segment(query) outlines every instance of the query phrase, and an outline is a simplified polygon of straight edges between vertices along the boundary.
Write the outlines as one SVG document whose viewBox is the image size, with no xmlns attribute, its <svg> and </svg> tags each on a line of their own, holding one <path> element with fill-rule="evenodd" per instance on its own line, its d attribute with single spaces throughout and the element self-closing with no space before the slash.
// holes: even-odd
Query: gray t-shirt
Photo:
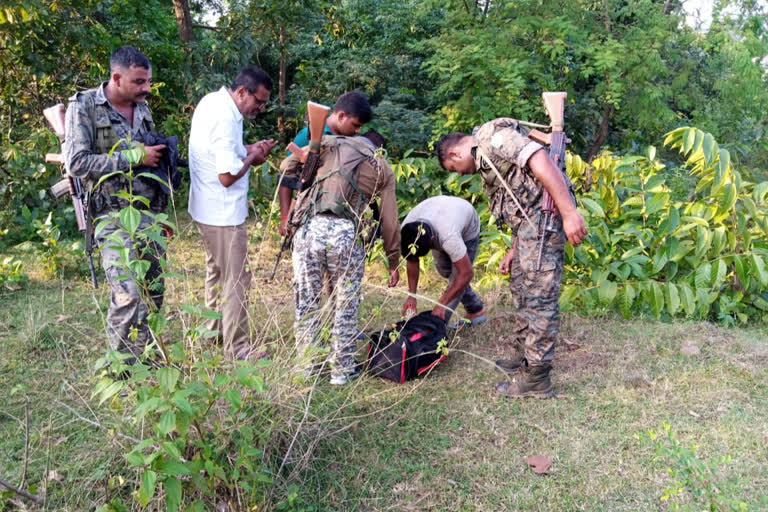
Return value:
<svg viewBox="0 0 768 512">
<path fill-rule="evenodd" d="M 478 238 L 480 233 L 480 223 L 478 215 L 472 204 L 461 198 L 449 196 L 435 196 L 422 201 L 411 210 L 405 218 L 401 226 L 413 222 L 426 222 L 434 229 L 437 240 L 437 246 L 450 257 L 451 261 L 455 262 L 464 257 L 467 251 L 465 242 Z"/>
</svg>

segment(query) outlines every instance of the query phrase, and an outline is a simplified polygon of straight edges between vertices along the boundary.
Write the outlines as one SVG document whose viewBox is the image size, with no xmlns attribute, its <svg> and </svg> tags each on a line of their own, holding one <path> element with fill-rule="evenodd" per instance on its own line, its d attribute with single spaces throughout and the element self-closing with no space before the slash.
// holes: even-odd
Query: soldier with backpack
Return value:
<svg viewBox="0 0 768 512">
<path fill-rule="evenodd" d="M 510 289 L 517 308 L 514 314 L 513 333 L 520 350 L 502 362 L 504 368 L 514 372 L 514 377 L 497 383 L 496 391 L 509 398 L 533 397 L 544 398 L 554 396 L 550 376 L 559 327 L 559 295 L 566 238 L 574 246 L 580 244 L 587 234 L 585 223 L 572 198 L 567 177 L 552 160 L 542 145 L 529 138 L 527 130 L 515 119 L 499 118 L 479 126 L 473 134 L 451 133 L 442 137 L 436 145 L 437 156 L 442 168 L 461 174 L 481 173 L 493 214 L 512 229 L 517 250 L 510 253 Z M 539 226 L 544 226 L 545 211 L 542 206 L 545 189 L 551 197 L 557 209 L 545 237 L 539 237 Z"/>
<path fill-rule="evenodd" d="M 289 229 L 294 229 L 292 260 L 294 273 L 295 333 L 299 357 L 308 357 L 307 368 L 310 373 L 324 364 L 315 357 L 325 314 L 332 317 L 330 332 L 331 351 L 328 359 L 331 369 L 331 385 L 345 385 L 360 373 L 355 365 L 354 356 L 358 334 L 357 324 L 365 257 L 365 249 L 360 235 L 363 211 L 375 197 L 380 199 L 382 237 L 389 264 L 390 288 L 399 282 L 400 235 L 395 190 L 395 175 L 386 160 L 377 154 L 374 145 L 364 137 L 346 137 L 324 136 L 319 155 L 320 163 L 313 184 L 298 195 Z M 288 178 L 301 172 L 301 159 L 295 153 L 281 162 L 281 170 Z M 329 278 L 333 292 L 326 307 L 321 308 L 324 274 Z M 290 194 L 280 194 L 281 216 L 287 219 L 291 202 Z"/>
</svg>

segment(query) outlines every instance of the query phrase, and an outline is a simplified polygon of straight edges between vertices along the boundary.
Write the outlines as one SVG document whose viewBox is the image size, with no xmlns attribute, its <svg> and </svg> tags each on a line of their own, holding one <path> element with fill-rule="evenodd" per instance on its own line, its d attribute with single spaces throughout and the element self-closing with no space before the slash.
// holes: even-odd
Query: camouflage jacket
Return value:
<svg viewBox="0 0 768 512">
<path fill-rule="evenodd" d="M 527 164 L 530 157 L 544 146 L 527 137 L 528 129 L 522 128 L 514 118 L 499 118 L 476 127 L 473 133 L 474 142 L 473 153 L 477 172 L 482 176 L 492 212 L 496 218 L 510 226 L 514 234 L 525 218 L 507 191 L 483 156 L 489 159 L 504 178 L 528 216 L 532 218 L 539 205 L 543 189 L 542 185 L 535 177 Z"/>
<path fill-rule="evenodd" d="M 154 130 L 154 123 L 148 106 L 144 103 L 135 103 L 132 127 L 124 117 L 108 100 L 104 91 L 106 81 L 97 88 L 79 92 L 70 97 L 65 120 L 65 140 L 63 146 L 65 166 L 70 175 L 83 179 L 88 189 L 92 189 L 102 176 L 118 171 L 128 171 L 129 163 L 119 150 L 129 149 L 126 140 L 142 140 L 147 133 Z M 114 196 L 117 191 L 129 189 L 127 181 L 123 176 L 114 176 L 103 182 L 92 198 L 93 212 L 98 214 L 110 208 L 115 209 L 124 207 L 127 202 Z M 134 177 L 133 184 L 133 194 L 146 197 L 154 207 L 158 193 L 156 186 Z M 121 141 L 111 156 L 107 154 L 118 141 Z"/>
</svg>

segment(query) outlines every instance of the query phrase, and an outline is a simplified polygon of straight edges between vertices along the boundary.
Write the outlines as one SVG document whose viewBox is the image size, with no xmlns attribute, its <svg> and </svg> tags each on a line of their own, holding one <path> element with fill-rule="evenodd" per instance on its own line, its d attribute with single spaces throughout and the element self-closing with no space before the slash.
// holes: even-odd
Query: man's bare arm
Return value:
<svg viewBox="0 0 768 512">
<path fill-rule="evenodd" d="M 564 230 L 568 240 L 573 246 L 580 244 L 587 234 L 586 226 L 582 217 L 573 203 L 565 181 L 561 172 L 552 161 L 546 151 L 542 149 L 533 154 L 528 161 L 528 165 L 535 176 L 547 190 L 552 198 L 562 217 Z"/>
</svg>

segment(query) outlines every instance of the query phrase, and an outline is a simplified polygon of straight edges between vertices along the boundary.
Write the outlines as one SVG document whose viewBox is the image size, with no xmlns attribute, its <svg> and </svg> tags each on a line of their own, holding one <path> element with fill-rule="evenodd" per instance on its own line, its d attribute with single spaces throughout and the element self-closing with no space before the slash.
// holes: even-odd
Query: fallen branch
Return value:
<svg viewBox="0 0 768 512">
<path fill-rule="evenodd" d="M 43 498 L 36 495 L 31 494 L 10 484 L 6 482 L 0 478 L 0 486 L 4 487 L 16 493 L 17 494 L 34 502 L 37 504 L 42 505 L 44 502 Z"/>
</svg>

